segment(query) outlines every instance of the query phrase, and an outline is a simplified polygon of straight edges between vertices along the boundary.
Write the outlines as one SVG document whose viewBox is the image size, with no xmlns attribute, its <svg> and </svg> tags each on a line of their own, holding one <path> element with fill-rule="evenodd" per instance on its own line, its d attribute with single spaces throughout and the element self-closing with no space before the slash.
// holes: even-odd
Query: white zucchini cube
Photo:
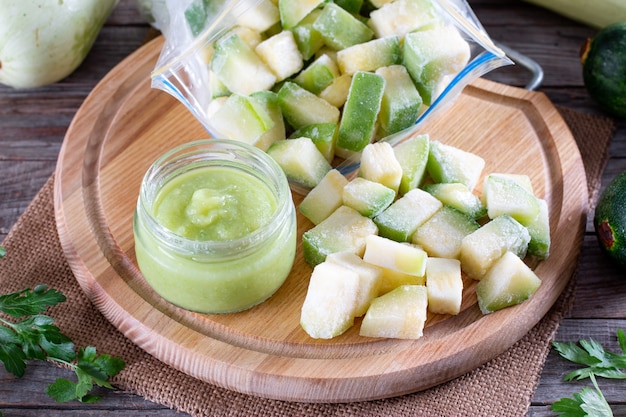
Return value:
<svg viewBox="0 0 626 417">
<path fill-rule="evenodd" d="M 397 242 L 377 235 L 369 235 L 365 241 L 365 251 L 363 256 L 363 260 L 369 263 L 382 267 L 387 268 L 410 275 L 421 277 L 425 274 L 428 255 L 424 250 L 416 246 L 409 244 Z"/>
<path fill-rule="evenodd" d="M 256 46 L 255 51 L 268 66 L 276 76 L 276 81 L 281 81 L 303 69 L 303 58 L 297 46 L 292 32 L 285 30 L 263 41 Z"/>
<path fill-rule="evenodd" d="M 457 315 L 460 311 L 462 301 L 463 283 L 461 271 L 460 261 L 456 259 L 438 258 L 429 257 L 426 269 L 426 286 L 428 294 L 428 308 L 432 313 L 439 314 L 444 314 Z"/>
</svg>

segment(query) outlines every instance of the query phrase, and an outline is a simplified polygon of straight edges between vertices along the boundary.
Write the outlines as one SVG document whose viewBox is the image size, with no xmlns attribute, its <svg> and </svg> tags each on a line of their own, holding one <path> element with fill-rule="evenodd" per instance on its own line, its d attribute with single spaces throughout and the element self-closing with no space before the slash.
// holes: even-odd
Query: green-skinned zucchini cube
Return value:
<svg viewBox="0 0 626 417">
<path fill-rule="evenodd" d="M 229 139 L 242 141 L 252 145 L 256 145 L 260 138 L 274 126 L 274 122 L 268 104 L 249 96 L 233 94 L 222 100 L 214 100 L 214 104 L 221 103 L 213 115 L 211 122 L 212 128 L 216 130 L 222 137 Z"/>
<path fill-rule="evenodd" d="M 339 70 L 335 61 L 326 54 L 323 54 L 310 64 L 295 77 L 293 81 L 302 87 L 315 94 L 319 94 L 322 90 L 332 83 L 340 74 Z"/>
<path fill-rule="evenodd" d="M 377 233 L 377 228 L 372 220 L 362 215 L 355 210 L 344 205 L 340 207 L 327 218 L 313 228 L 303 233 L 302 240 L 302 244 L 304 260 L 312 267 L 325 261 L 327 255 L 332 253 L 348 251 L 359 256 L 363 256 L 365 249 L 366 240 L 367 236 Z"/>
<path fill-rule="evenodd" d="M 367 42 L 348 47 L 337 52 L 337 64 L 342 74 L 353 74 L 358 71 L 374 71 L 379 68 L 397 64 L 401 61 L 401 49 L 399 39 L 396 35 L 383 38 L 377 38 Z"/>
<path fill-rule="evenodd" d="M 326 45 L 336 50 L 340 50 L 350 46 L 366 42 L 372 39 L 374 34 L 370 28 L 350 13 L 334 3 L 325 3 L 322 12 L 313 24 L 313 26 L 322 36 Z"/>
<path fill-rule="evenodd" d="M 495 218 L 502 214 L 508 214 L 524 225 L 535 219 L 539 213 L 540 209 L 539 203 L 537 197 L 514 179 L 510 177 L 497 174 L 491 174 L 486 176 L 483 182 L 482 197 L 487 209 L 487 213 L 490 218 Z"/>
<path fill-rule="evenodd" d="M 339 131 L 337 141 L 337 147 L 347 150 L 357 152 L 362 151 L 365 146 L 370 143 L 376 130 L 376 124 L 381 105 L 382 97 L 384 90 L 385 82 L 382 76 L 372 73 L 360 71 L 353 75 L 350 88 L 339 126 Z"/>
<path fill-rule="evenodd" d="M 306 16 L 323 3 L 323 0 L 300 0 L 296 1 L 292 0 L 278 0 L 278 5 L 282 27 L 285 29 L 291 29 L 303 20 Z"/>
<path fill-rule="evenodd" d="M 377 37 L 382 37 L 395 35 L 403 39 L 406 34 L 410 32 L 427 29 L 442 23 L 441 18 L 435 7 L 432 0 L 396 0 L 379 5 L 377 10 L 371 11 L 369 25 L 374 31 Z"/>
<path fill-rule="evenodd" d="M 336 124 L 339 122 L 340 112 L 338 108 L 293 82 L 288 81 L 283 84 L 278 92 L 278 101 L 284 116 L 287 121 L 295 130 L 312 124 L 323 123 L 332 123 Z"/>
<path fill-rule="evenodd" d="M 405 67 L 401 65 L 393 65 L 376 69 L 376 74 L 383 76 L 385 80 L 385 89 L 383 95 L 380 113 L 378 119 L 380 123 L 380 127 L 386 136 L 401 131 L 415 124 L 422 107 L 422 99 Z"/>
<path fill-rule="evenodd" d="M 333 161 L 338 127 L 336 123 L 318 123 L 305 126 L 293 132 L 290 136 L 290 138 L 307 137 L 311 139 L 315 145 L 330 163 Z"/>
<path fill-rule="evenodd" d="M 424 185 L 423 189 L 431 194 L 441 201 L 445 205 L 452 207 L 472 218 L 478 219 L 487 214 L 487 210 L 480 198 L 467 188 L 466 184 L 456 183 L 437 183 Z"/>
<path fill-rule="evenodd" d="M 268 148 L 267 152 L 278 164 L 283 170 L 289 180 L 310 188 L 315 187 L 332 168 L 328 162 L 309 138 L 304 138 L 287 139 L 279 140 L 275 142 Z"/>
<path fill-rule="evenodd" d="M 343 187 L 348 184 L 347 178 L 336 169 L 332 169 L 321 180 L 304 198 L 299 206 L 300 213 L 309 219 L 312 223 L 316 225 L 320 223 L 328 217 L 343 204 Z"/>
<path fill-rule="evenodd" d="M 343 190 L 343 204 L 353 208 L 363 215 L 371 218 L 377 215 L 385 209 L 394 201 L 396 193 L 391 189 L 379 183 L 362 178 L 356 177 L 345 186 Z"/>
<path fill-rule="evenodd" d="M 428 159 L 430 142 L 428 134 L 414 136 L 400 143 L 393 148 L 396 159 L 401 167 L 402 173 L 401 179 L 398 191 L 399 195 L 403 195 L 413 189 L 418 187 L 422 182 L 425 176 Z"/>
<path fill-rule="evenodd" d="M 450 145 L 444 144 L 438 141 L 431 141 L 430 146 L 427 170 L 431 177 L 435 183 L 462 183 L 472 192 L 481 177 L 485 162 L 483 158 L 475 154 Z"/>
<path fill-rule="evenodd" d="M 390 206 L 380 214 L 373 219 L 379 230 L 379 235 L 400 242 L 411 242 L 413 235 L 418 228 L 442 207 L 442 203 L 431 195 L 420 189 L 418 188 L 412 190 L 397 200 Z"/>
<path fill-rule="evenodd" d="M 315 9 L 310 13 L 295 26 L 291 29 L 299 49 L 304 59 L 307 60 L 314 56 L 317 51 L 324 46 L 324 41 L 321 35 L 313 26 L 313 24 L 321 12 L 321 9 Z"/>
</svg>

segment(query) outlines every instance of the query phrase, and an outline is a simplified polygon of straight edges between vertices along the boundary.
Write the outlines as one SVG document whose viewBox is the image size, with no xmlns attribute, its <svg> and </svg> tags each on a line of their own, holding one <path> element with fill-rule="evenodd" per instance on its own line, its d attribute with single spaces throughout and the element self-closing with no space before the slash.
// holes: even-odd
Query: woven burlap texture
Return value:
<svg viewBox="0 0 626 417">
<path fill-rule="evenodd" d="M 57 305 L 49 311 L 60 328 L 79 346 L 95 345 L 98 351 L 118 356 L 126 361 L 126 368 L 113 380 L 118 388 L 193 416 L 290 416 L 435 416 L 439 417 L 472 416 L 522 416 L 526 414 L 552 341 L 561 321 L 573 302 L 575 276 L 550 312 L 527 335 L 507 351 L 479 368 L 459 378 L 422 392 L 389 399 L 366 402 L 341 404 L 313 404 L 278 401 L 254 397 L 220 388 L 193 378 L 166 365 L 143 351 L 117 331 L 91 303 L 79 287 L 64 257 L 59 241 L 54 218 L 53 197 L 54 177 L 51 177 L 9 233 L 2 245 L 7 249 L 8 255 L 0 261 L 0 285 L 2 292 L 17 291 L 43 282 L 67 295 L 67 302 Z M 578 112 L 570 109 L 559 108 L 578 143 L 587 174 L 591 208 L 597 196 L 601 183 L 601 175 L 607 159 L 608 145 L 614 130 L 614 124 L 610 119 Z"/>
</svg>

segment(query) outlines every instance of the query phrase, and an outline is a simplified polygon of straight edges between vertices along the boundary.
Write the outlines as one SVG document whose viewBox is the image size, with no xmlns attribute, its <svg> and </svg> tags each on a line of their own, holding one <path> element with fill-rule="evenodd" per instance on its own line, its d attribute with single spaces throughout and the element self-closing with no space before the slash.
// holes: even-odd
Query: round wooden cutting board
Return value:
<svg viewBox="0 0 626 417">
<path fill-rule="evenodd" d="M 422 338 L 416 341 L 366 338 L 358 336 L 359 320 L 350 331 L 332 340 L 313 340 L 300 328 L 299 317 L 311 270 L 304 262 L 299 241 L 295 265 L 284 286 L 266 302 L 240 314 L 206 315 L 189 312 L 168 304 L 151 290 L 136 267 L 132 226 L 134 209 L 142 177 L 151 163 L 165 151 L 181 143 L 208 137 L 202 126 L 186 108 L 168 94 L 150 87 L 150 74 L 164 42 L 159 37 L 123 61 L 98 84 L 77 113 L 67 133 L 56 169 L 55 204 L 57 225 L 64 252 L 80 286 L 108 320 L 136 344 L 165 363 L 199 379 L 241 392 L 281 400 L 319 402 L 340 402 L 379 399 L 422 390 L 460 376 L 502 353 L 527 333 L 545 315 L 565 287 L 576 266 L 584 231 L 588 199 L 585 173 L 579 151 L 568 128 L 550 101 L 542 94 L 480 80 L 465 89 L 453 105 L 428 122 L 419 133 L 428 133 L 431 138 L 475 153 L 487 160 L 484 173 L 503 172 L 530 175 L 535 192 L 547 200 L 550 212 L 552 242 L 551 255 L 545 262 L 530 262 L 543 283 L 531 299 L 520 305 L 483 317 L 476 304 L 475 283 L 466 278 L 462 311 L 458 316 L 430 315 Z M 301 215 L 298 219 L 300 234 L 312 225 Z"/>
</svg>

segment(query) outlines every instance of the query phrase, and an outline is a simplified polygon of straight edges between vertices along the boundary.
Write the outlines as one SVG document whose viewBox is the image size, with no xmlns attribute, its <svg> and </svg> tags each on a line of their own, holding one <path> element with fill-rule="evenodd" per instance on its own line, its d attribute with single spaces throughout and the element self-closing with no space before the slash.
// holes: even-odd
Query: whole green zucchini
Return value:
<svg viewBox="0 0 626 417">
<path fill-rule="evenodd" d="M 525 0 L 528 2 L 540 6 L 558 13 L 569 18 L 596 28 L 601 28 L 620 21 L 626 21 L 626 0 Z"/>
<path fill-rule="evenodd" d="M 72 73 L 83 61 L 93 44 L 107 18 L 117 4 L 118 0 L 0 0 L 0 83 L 17 88 L 28 88 L 37 87 L 57 82 Z"/>
</svg>

